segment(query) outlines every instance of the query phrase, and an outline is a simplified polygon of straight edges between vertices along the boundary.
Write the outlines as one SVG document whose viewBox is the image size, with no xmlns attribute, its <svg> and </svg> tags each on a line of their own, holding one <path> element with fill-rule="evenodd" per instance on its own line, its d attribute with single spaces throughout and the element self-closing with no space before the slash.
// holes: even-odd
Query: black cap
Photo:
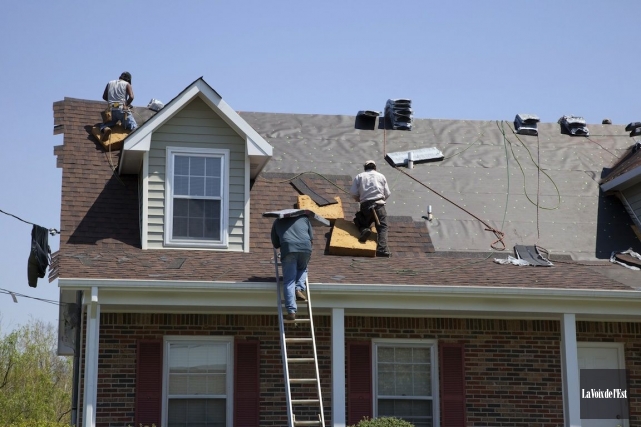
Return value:
<svg viewBox="0 0 641 427">
<path fill-rule="evenodd" d="M 120 79 L 124 80 L 131 84 L 131 75 L 129 72 L 125 71 L 120 75 Z"/>
</svg>

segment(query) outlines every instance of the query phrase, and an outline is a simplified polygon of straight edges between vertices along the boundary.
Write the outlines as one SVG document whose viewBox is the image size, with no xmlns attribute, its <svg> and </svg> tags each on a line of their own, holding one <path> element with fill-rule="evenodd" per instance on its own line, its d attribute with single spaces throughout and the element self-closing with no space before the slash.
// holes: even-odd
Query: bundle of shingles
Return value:
<svg viewBox="0 0 641 427">
<path fill-rule="evenodd" d="M 621 265 L 632 270 L 636 270 L 637 271 L 641 270 L 641 255 L 635 252 L 631 249 L 625 250 L 627 251 L 612 252 L 610 259 L 611 262 Z"/>
</svg>

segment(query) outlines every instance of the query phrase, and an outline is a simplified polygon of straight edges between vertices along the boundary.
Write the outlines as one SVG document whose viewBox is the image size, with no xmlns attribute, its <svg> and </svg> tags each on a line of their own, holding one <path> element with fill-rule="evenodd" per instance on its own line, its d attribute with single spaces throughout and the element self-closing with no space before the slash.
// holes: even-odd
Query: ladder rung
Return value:
<svg viewBox="0 0 641 427">
<path fill-rule="evenodd" d="M 299 338 L 286 338 L 286 342 L 291 343 L 295 343 L 312 342 L 312 338 L 310 337 L 303 337 Z"/>
<path fill-rule="evenodd" d="M 322 425 L 320 421 L 295 421 L 294 424 L 294 426 L 320 426 Z"/>
<path fill-rule="evenodd" d="M 303 378 L 291 379 L 290 377 L 290 383 L 295 384 L 304 384 L 317 383 L 317 380 L 314 378 Z"/>
<path fill-rule="evenodd" d="M 286 323 L 310 323 L 310 319 L 308 318 L 296 318 L 296 320 L 288 320 L 284 319 L 282 320 Z"/>
<path fill-rule="evenodd" d="M 307 363 L 314 362 L 315 359 L 313 358 L 289 358 L 287 359 L 288 363 Z"/>
<path fill-rule="evenodd" d="M 319 399 L 294 399 L 290 402 L 294 405 L 310 404 L 319 403 Z"/>
</svg>

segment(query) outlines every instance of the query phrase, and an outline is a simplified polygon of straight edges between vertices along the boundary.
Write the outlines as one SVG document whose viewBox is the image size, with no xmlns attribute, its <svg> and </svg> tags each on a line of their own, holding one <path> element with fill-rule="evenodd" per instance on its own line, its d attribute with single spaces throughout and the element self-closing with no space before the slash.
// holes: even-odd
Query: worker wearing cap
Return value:
<svg viewBox="0 0 641 427">
<path fill-rule="evenodd" d="M 359 173 L 354 179 L 351 187 L 350 192 L 354 199 L 360 203 L 360 208 L 355 217 L 354 222 L 360 231 L 359 242 L 365 242 L 371 234 L 371 223 L 375 223 L 378 236 L 376 256 L 381 257 L 387 257 L 391 256 L 387 242 L 388 227 L 385 206 L 385 202 L 389 197 L 391 193 L 386 180 L 385 176 L 377 171 L 375 161 L 369 160 L 364 163 L 364 172 Z"/>
<path fill-rule="evenodd" d="M 103 93 L 103 99 L 109 103 L 109 107 L 112 115 L 112 120 L 104 123 L 100 126 L 101 138 L 102 141 L 107 141 L 111 133 L 111 127 L 115 126 L 119 120 L 127 130 L 136 130 L 137 124 L 130 110 L 131 104 L 134 98 L 133 89 L 131 83 L 131 74 L 125 71 L 120 75 L 119 79 L 108 82 Z"/>
</svg>

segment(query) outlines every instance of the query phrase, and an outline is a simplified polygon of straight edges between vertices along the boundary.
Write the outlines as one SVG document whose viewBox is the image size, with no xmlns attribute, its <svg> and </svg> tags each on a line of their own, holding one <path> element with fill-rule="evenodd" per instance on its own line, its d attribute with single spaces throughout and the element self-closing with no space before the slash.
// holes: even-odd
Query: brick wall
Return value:
<svg viewBox="0 0 641 427">
<path fill-rule="evenodd" d="M 347 316 L 345 320 L 346 340 L 369 340 L 377 338 L 428 339 L 465 344 L 467 426 L 551 427 L 563 425 L 563 412 L 560 359 L 560 325 L 558 321 L 469 319 L 394 318 L 353 317 Z M 233 336 L 238 340 L 260 340 L 260 407 L 261 426 L 286 426 L 286 413 L 277 316 L 145 314 L 101 314 L 101 329 L 99 365 L 97 423 L 99 427 L 121 427 L 134 422 L 136 340 L 141 339 L 162 339 L 164 335 L 185 336 Z M 625 342 L 626 367 L 631 371 L 629 389 L 632 426 L 641 422 L 641 401 L 638 396 L 641 389 L 641 323 L 577 322 L 577 337 L 579 341 Z M 326 421 L 331 426 L 331 350 L 330 345 L 331 319 L 326 316 L 314 316 Z M 291 338 L 296 334 L 287 332 Z"/>
<path fill-rule="evenodd" d="M 279 331 L 277 316 L 217 315 L 139 314 L 110 314 L 102 313 L 101 326 L 98 386 L 98 402 L 96 417 L 97 427 L 121 427 L 134 424 L 136 341 L 140 339 L 162 339 L 165 335 L 180 336 L 234 336 L 236 340 L 260 340 L 260 408 L 261 426 L 282 426 L 287 424 L 287 419 Z M 331 378 L 330 319 L 326 316 L 314 316 L 325 417 L 329 421 L 331 410 Z M 298 333 L 288 332 L 288 337 L 296 337 Z"/>
</svg>

